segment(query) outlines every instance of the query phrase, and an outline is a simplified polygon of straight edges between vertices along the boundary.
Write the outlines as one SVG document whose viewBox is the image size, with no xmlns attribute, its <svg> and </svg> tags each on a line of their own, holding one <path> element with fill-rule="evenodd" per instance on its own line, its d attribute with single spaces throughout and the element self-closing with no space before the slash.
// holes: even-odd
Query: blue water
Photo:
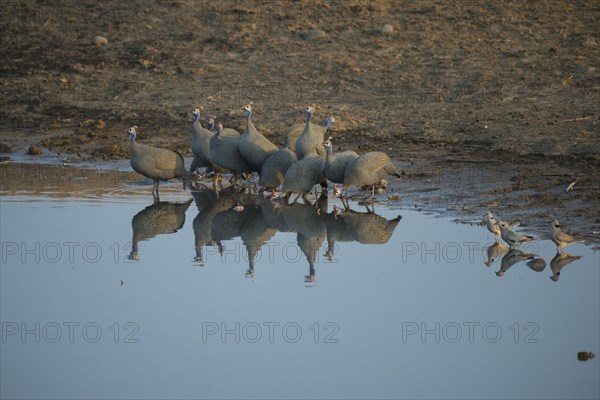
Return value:
<svg viewBox="0 0 600 400">
<path fill-rule="evenodd" d="M 333 217 L 332 206 L 344 208 L 338 199 L 319 205 L 276 205 L 241 196 L 218 207 L 209 193 L 190 194 L 175 183 L 162 185 L 161 203 L 154 205 L 149 186 L 120 181 L 104 195 L 72 192 L 62 195 L 59 189 L 42 194 L 3 192 L 0 209 L 2 253 L 0 276 L 1 339 L 1 398 L 570 398 L 600 398 L 599 359 L 578 362 L 578 351 L 600 352 L 600 253 L 586 244 L 572 244 L 565 251 L 582 257 L 563 267 L 556 281 L 550 263 L 556 253 L 555 246 L 545 238 L 521 249 L 545 260 L 548 265 L 539 272 L 520 262 L 503 269 L 500 256 L 487 267 L 487 249 L 495 241 L 483 226 L 452 223 L 449 218 L 425 214 L 382 203 L 375 204 L 376 224 L 364 206 L 350 202 L 352 210 Z M 250 267 L 247 247 L 261 248 Z M 344 238 L 328 247 L 328 236 L 337 232 Z M 388 223 L 388 237 L 380 231 Z"/>
</svg>

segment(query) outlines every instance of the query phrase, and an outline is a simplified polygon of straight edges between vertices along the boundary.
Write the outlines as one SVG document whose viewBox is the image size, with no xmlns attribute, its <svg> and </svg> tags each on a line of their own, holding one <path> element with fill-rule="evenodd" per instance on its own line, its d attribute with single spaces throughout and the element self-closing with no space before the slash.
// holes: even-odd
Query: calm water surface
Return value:
<svg viewBox="0 0 600 400">
<path fill-rule="evenodd" d="M 577 360 L 578 351 L 600 352 L 600 253 L 584 243 L 568 246 L 567 252 L 581 259 L 555 258 L 555 246 L 545 238 L 508 255 L 500 248 L 488 249 L 495 241 L 482 226 L 455 223 L 446 218 L 375 204 L 375 214 L 353 201 L 349 212 L 333 213 L 333 206 L 344 209 L 339 200 L 276 206 L 251 196 L 222 195 L 218 200 L 212 193 L 183 191 L 178 183 L 163 185 L 160 203 L 153 204 L 149 183 L 119 182 L 103 192 L 84 190 L 66 193 L 49 185 L 44 192 L 3 191 L 1 206 L 2 265 L 0 273 L 2 335 L 1 350 L 1 397 L 6 398 L 571 398 L 599 398 L 600 392 L 598 357 L 585 363 Z M 527 253 L 544 260 L 547 265 L 528 266 Z"/>
</svg>

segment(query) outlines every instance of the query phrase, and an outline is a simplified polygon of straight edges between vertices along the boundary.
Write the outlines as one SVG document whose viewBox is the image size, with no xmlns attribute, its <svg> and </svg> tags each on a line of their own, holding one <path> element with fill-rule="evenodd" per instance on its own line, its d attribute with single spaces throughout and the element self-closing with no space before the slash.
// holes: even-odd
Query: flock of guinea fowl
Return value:
<svg viewBox="0 0 600 400">
<path fill-rule="evenodd" d="M 136 143 L 137 126 L 129 128 L 131 165 L 134 171 L 154 180 L 153 193 L 158 195 L 159 181 L 177 178 L 187 179 L 195 174 L 198 168 L 205 168 L 205 172 L 214 171 L 213 184 L 215 190 L 219 190 L 221 174 L 231 174 L 231 181 L 234 186 L 242 178 L 247 180 L 252 173 L 259 173 L 258 187 L 271 191 L 274 197 L 280 187 L 284 197 L 294 194 L 305 196 L 317 185 L 327 188 L 327 181 L 334 182 L 334 197 L 338 190 L 335 184 L 342 184 L 346 193 L 341 192 L 341 197 L 347 195 L 347 190 L 352 187 L 370 187 L 373 198 L 376 185 L 385 185 L 385 176 L 401 176 L 388 156 L 382 152 L 374 151 L 359 155 L 352 150 L 334 154 L 331 136 L 325 139 L 325 135 L 335 120 L 332 114 L 328 116 L 323 126 L 312 123 L 313 107 L 306 107 L 306 123 L 293 126 L 286 131 L 283 148 L 279 148 L 260 133 L 252 122 L 252 103 L 243 107 L 247 125 L 241 134 L 230 128 L 224 128 L 220 122 L 215 127 L 215 116 L 207 116 L 205 129 L 200 123 L 202 107 L 198 107 L 193 110 L 194 121 L 192 127 L 192 150 L 194 157 L 188 173 L 183 156 L 175 151 Z M 496 237 L 497 244 L 501 238 L 512 248 L 535 238 L 512 231 L 507 221 L 497 221 L 489 211 L 485 218 L 486 226 Z M 560 230 L 559 220 L 553 220 L 550 238 L 557 246 L 557 252 L 562 252 L 563 247 L 580 240 Z"/>
<path fill-rule="evenodd" d="M 252 122 L 252 104 L 243 107 L 247 124 L 241 134 L 230 128 L 223 128 L 221 122 L 215 126 L 214 116 L 209 116 L 206 120 L 206 129 L 200 124 L 201 106 L 193 110 L 194 121 L 192 127 L 192 150 L 194 157 L 189 173 L 186 170 L 183 156 L 175 151 L 147 146 L 136 142 L 137 126 L 129 128 L 131 147 L 131 165 L 136 172 L 154 180 L 153 192 L 158 194 L 159 181 L 177 178 L 186 179 L 199 168 L 214 171 L 213 186 L 218 190 L 221 174 L 232 174 L 231 182 L 235 184 L 242 178 L 247 180 L 249 175 L 256 172 L 259 177 L 258 186 L 275 193 L 279 187 L 284 196 L 295 194 L 306 196 L 318 183 L 325 189 L 328 181 L 343 185 L 346 190 L 354 186 L 371 187 L 373 196 L 376 185 L 386 184 L 384 178 L 390 175 L 400 177 L 399 173 L 386 153 L 374 151 L 359 155 L 353 151 L 345 151 L 339 154 L 334 154 L 331 137 L 325 139 L 325 134 L 335 120 L 331 114 L 323 126 L 312 123 L 313 107 L 306 107 L 306 123 L 293 126 L 286 131 L 284 146 L 280 149 L 258 131 Z"/>
</svg>

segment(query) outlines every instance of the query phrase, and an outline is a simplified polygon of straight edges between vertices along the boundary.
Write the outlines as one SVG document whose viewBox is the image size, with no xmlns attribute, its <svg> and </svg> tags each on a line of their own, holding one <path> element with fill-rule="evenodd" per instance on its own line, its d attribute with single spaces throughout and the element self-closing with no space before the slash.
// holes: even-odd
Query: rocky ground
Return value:
<svg viewBox="0 0 600 400">
<path fill-rule="evenodd" d="M 531 231 L 547 232 L 550 218 L 559 217 L 571 231 L 598 242 L 600 229 L 600 70 L 600 7 L 593 1 L 379 1 L 207 1 L 119 2 L 6 0 L 0 6 L 1 151 L 23 152 L 33 144 L 57 153 L 67 161 L 103 161 L 128 158 L 126 127 L 139 125 L 140 141 L 179 150 L 190 155 L 191 107 L 201 104 L 206 112 L 216 114 L 226 127 L 242 128 L 241 104 L 253 100 L 257 129 L 278 144 L 286 127 L 303 120 L 302 108 L 314 103 L 317 117 L 333 112 L 337 119 L 332 135 L 337 146 L 363 152 L 376 149 L 388 152 L 405 172 L 404 180 L 392 183 L 391 190 L 401 193 L 400 202 L 480 218 L 488 207 L 507 219 L 520 219 Z M 578 179 L 572 191 L 565 188 Z"/>
</svg>

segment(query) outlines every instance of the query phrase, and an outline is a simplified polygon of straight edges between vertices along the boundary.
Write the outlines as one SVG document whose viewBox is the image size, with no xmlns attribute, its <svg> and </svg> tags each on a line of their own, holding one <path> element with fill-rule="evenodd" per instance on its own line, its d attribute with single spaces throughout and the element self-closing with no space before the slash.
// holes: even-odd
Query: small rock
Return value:
<svg viewBox="0 0 600 400">
<path fill-rule="evenodd" d="M 387 24 L 377 30 L 380 33 L 385 35 L 389 35 L 393 34 L 394 30 L 393 26 L 389 24 Z"/>
<path fill-rule="evenodd" d="M 95 36 L 93 40 L 94 44 L 98 47 L 100 47 L 104 46 L 108 44 L 108 41 L 106 37 L 100 36 Z"/>
<path fill-rule="evenodd" d="M 535 258 L 527 262 L 528 267 L 537 272 L 540 272 L 544 270 L 547 264 L 546 263 L 544 259 L 539 258 Z"/>
<path fill-rule="evenodd" d="M 322 38 L 326 37 L 326 33 L 325 32 L 321 30 L 314 29 L 310 31 L 305 35 L 305 40 L 310 40 Z"/>
<path fill-rule="evenodd" d="M 0 153 L 12 153 L 12 149 L 7 145 L 3 143 L 0 143 Z"/>
<path fill-rule="evenodd" d="M 28 149 L 27 154 L 32 155 L 40 155 L 43 153 L 41 148 L 38 146 L 37 146 L 33 145 L 35 146 L 30 146 Z"/>
<path fill-rule="evenodd" d="M 227 60 L 230 61 L 239 61 L 241 57 L 241 54 L 236 52 L 228 52 L 226 55 Z"/>
<path fill-rule="evenodd" d="M 498 203 L 495 201 L 490 201 L 488 202 L 481 203 L 480 202 L 479 207 L 498 207 Z"/>
<path fill-rule="evenodd" d="M 579 361 L 587 361 L 592 359 L 595 358 L 595 354 L 592 352 L 578 352 L 577 357 Z"/>
</svg>

